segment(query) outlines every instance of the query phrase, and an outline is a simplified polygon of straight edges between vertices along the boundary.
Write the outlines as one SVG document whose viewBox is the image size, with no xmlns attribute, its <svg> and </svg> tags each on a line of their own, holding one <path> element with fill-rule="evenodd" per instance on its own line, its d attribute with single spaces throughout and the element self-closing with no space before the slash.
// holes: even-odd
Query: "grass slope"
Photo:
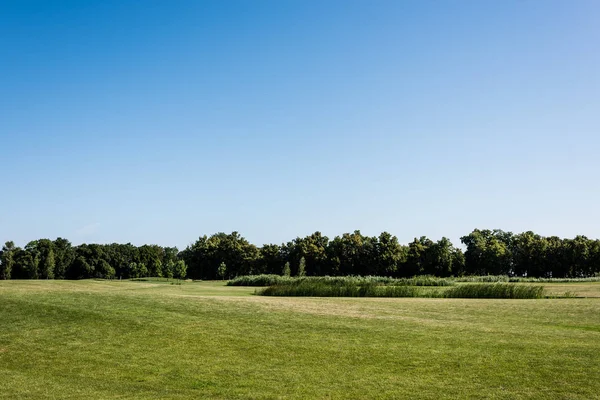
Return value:
<svg viewBox="0 0 600 400">
<path fill-rule="evenodd" d="M 600 298 L 518 300 L 452 299 L 306 298 L 252 297 L 253 288 L 225 287 L 223 282 L 185 283 L 179 286 L 155 282 L 47 281 L 0 281 L 0 399 L 102 399 L 209 398 L 298 399 L 309 398 L 534 399 L 598 399 L 600 391 Z M 586 284 L 585 293 L 600 293 L 600 285 Z"/>
</svg>

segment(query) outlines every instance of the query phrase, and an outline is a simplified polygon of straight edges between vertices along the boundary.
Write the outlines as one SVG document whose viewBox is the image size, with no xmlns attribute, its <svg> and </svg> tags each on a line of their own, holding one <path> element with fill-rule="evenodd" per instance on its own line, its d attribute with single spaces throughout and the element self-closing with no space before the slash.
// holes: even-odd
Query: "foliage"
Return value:
<svg viewBox="0 0 600 400">
<path fill-rule="evenodd" d="M 218 272 L 219 277 L 221 277 L 221 279 L 225 279 L 225 277 L 227 273 L 227 268 L 225 263 L 224 262 L 220 262 L 222 263 L 220 264 L 217 272 Z"/>
<path fill-rule="evenodd" d="M 291 275 L 291 270 L 289 261 L 285 263 L 282 272 L 282 276 L 285 277 L 290 277 Z"/>
<path fill-rule="evenodd" d="M 168 279 L 172 279 L 174 276 L 175 264 L 173 260 L 169 259 L 168 261 L 163 264 L 163 267 L 162 276 Z"/>
<path fill-rule="evenodd" d="M 11 278 L 12 270 L 14 266 L 15 261 L 14 260 L 15 246 L 13 241 L 7 241 L 0 252 L 0 279 L 6 280 Z"/>
<path fill-rule="evenodd" d="M 487 282 L 540 279 L 580 279 L 600 274 L 600 242 L 580 235 L 570 239 L 541 236 L 532 232 L 515 233 L 498 230 L 475 230 L 460 239 L 465 247 L 464 253 L 444 237 L 436 242 L 422 235 L 404 246 L 389 232 L 383 232 L 378 236 L 366 236 L 357 230 L 330 239 L 318 232 L 280 244 L 266 244 L 258 248 L 236 232 L 228 234 L 222 232 L 209 236 L 203 236 L 180 252 L 174 247 L 162 247 L 158 245 L 106 244 L 83 244 L 74 246 L 64 238 L 32 240 L 23 249 L 7 241 L 0 253 L 0 279 L 77 279 L 114 276 L 120 278 L 175 276 L 176 262 L 184 261 L 186 268 L 183 276 L 181 267 L 178 272 L 182 278 L 209 280 L 233 278 L 246 275 L 279 274 L 286 276 L 382 276 L 398 279 L 418 276 L 457 277 L 460 281 Z M 221 274 L 221 263 L 226 264 L 226 275 Z"/>
<path fill-rule="evenodd" d="M 304 257 L 301 257 L 299 263 L 297 275 L 298 277 L 302 277 L 306 276 L 306 261 Z"/>
<path fill-rule="evenodd" d="M 55 262 L 54 251 L 50 248 L 49 248 L 44 258 L 43 257 L 43 262 L 42 267 L 40 271 L 40 278 L 45 279 L 54 279 L 54 272 L 56 263 Z"/>
<path fill-rule="evenodd" d="M 178 260 L 175 264 L 173 274 L 175 279 L 185 279 L 187 272 L 187 266 L 184 260 Z"/>
</svg>

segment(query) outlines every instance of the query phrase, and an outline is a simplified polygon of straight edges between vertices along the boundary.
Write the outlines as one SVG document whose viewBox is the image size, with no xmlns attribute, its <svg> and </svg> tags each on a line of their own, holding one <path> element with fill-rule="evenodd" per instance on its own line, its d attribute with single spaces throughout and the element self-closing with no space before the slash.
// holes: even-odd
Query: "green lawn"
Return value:
<svg viewBox="0 0 600 400">
<path fill-rule="evenodd" d="M 289 298 L 252 296 L 255 288 L 227 287 L 221 282 L 186 283 L 179 285 L 155 282 L 51 281 L 0 281 L 0 399 L 69 399 L 246 398 L 254 399 L 303 398 L 374 399 L 380 398 L 583 399 L 600 398 L 600 297 L 600 284 L 543 284 L 552 293 L 572 292 L 589 298 L 518 300 L 323 298 Z"/>
</svg>

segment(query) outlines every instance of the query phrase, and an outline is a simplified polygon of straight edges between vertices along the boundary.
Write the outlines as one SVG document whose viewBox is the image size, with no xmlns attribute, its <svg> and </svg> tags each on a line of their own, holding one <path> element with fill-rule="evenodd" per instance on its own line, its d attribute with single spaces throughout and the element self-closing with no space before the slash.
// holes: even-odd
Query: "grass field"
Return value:
<svg viewBox="0 0 600 400">
<path fill-rule="evenodd" d="M 369 399 L 387 398 L 456 399 L 600 399 L 600 283 L 544 284 L 549 293 L 563 294 L 565 290 L 586 298 L 514 300 L 399 298 L 297 298 L 253 296 L 255 288 L 225 286 L 224 282 L 197 282 L 178 285 L 157 282 L 101 281 L 0 281 L 0 399 L 110 399 L 203 398 L 302 399 L 306 398 Z"/>
</svg>

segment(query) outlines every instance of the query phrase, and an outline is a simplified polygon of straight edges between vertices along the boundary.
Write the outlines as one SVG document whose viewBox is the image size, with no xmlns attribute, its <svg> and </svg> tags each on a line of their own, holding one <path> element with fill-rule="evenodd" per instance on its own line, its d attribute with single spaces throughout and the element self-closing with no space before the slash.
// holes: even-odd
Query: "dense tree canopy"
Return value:
<svg viewBox="0 0 600 400">
<path fill-rule="evenodd" d="M 0 252 L 0 279 L 41 279 L 130 278 L 152 277 L 204 279 L 226 279 L 247 274 L 326 275 L 377 275 L 399 277 L 422 275 L 450 276 L 473 275 L 498 275 L 544 277 L 586 277 L 600 274 L 600 241 L 581 236 L 570 239 L 562 239 L 555 236 L 544 237 L 529 231 L 517 234 L 500 230 L 476 230 L 461 238 L 465 251 L 456 247 L 445 237 L 436 242 L 426 237 L 416 238 L 405 246 L 394 236 L 386 231 L 374 237 L 364 236 L 359 230 L 330 239 L 319 232 L 281 244 L 268 244 L 258 247 L 248 241 L 237 232 L 203 236 L 180 252 L 177 248 L 154 245 L 135 246 L 131 244 L 84 244 L 74 246 L 64 238 L 33 240 L 21 248 L 10 241 L 6 242 Z"/>
</svg>

